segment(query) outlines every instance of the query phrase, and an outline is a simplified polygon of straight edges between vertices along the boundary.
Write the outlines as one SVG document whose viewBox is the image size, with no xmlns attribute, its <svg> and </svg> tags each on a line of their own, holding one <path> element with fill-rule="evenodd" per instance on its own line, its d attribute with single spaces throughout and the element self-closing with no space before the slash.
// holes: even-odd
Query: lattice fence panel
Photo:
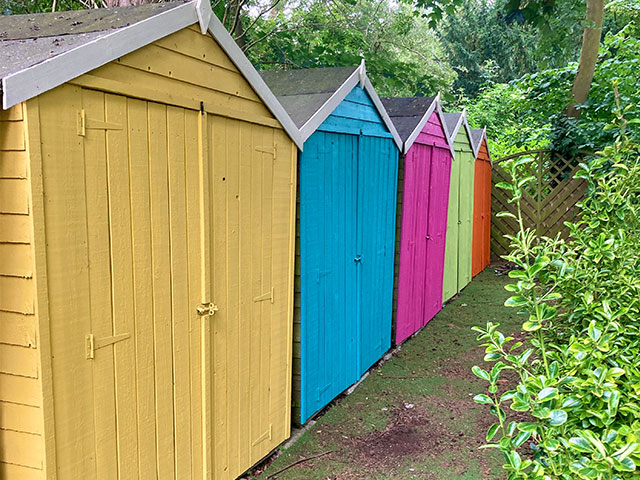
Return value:
<svg viewBox="0 0 640 480">
<path fill-rule="evenodd" d="M 498 212 L 507 211 L 517 215 L 515 204 L 508 203 L 509 194 L 496 186 L 497 182 L 511 182 L 509 174 L 502 168 L 501 163 L 506 160 L 519 157 L 529 157 L 535 160 L 526 167 L 530 170 L 526 173 L 535 177 L 536 181 L 529 184 L 523 194 L 521 205 L 525 227 L 534 228 L 540 236 L 554 236 L 559 233 L 565 237 L 569 232 L 563 222 L 575 220 L 575 204 L 585 197 L 586 181 L 573 178 L 580 160 L 575 158 L 567 158 L 547 150 L 534 150 L 536 151 L 523 152 L 494 161 L 492 175 L 492 205 L 491 250 L 494 255 L 503 255 L 509 252 L 509 243 L 504 234 L 515 234 L 519 228 L 517 223 L 513 218 L 495 216 Z"/>
</svg>

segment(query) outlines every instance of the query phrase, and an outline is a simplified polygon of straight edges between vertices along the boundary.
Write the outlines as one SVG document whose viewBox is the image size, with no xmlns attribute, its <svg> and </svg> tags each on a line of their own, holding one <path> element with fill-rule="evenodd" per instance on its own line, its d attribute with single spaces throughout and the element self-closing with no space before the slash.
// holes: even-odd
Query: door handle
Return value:
<svg viewBox="0 0 640 480">
<path fill-rule="evenodd" d="M 361 257 L 360 255 L 356 255 L 354 259 L 354 262 L 358 263 L 361 262 Z"/>
</svg>

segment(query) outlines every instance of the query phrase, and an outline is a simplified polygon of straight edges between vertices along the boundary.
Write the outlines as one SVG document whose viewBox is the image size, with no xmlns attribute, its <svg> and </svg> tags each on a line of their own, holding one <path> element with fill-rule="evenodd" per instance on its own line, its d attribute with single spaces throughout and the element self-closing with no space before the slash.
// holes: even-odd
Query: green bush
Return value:
<svg viewBox="0 0 640 480">
<path fill-rule="evenodd" d="M 504 335 L 497 324 L 488 323 L 485 327 L 474 327 L 486 351 L 485 360 L 495 364 L 487 370 L 475 366 L 473 372 L 488 383 L 488 392 L 475 397 L 476 402 L 488 405 L 498 422 L 488 430 L 486 448 L 498 448 L 505 454 L 507 479 L 597 479 L 601 480 L 640 479 L 640 154 L 626 133 L 640 120 L 625 122 L 621 109 L 616 107 L 616 124 L 606 130 L 618 132 L 616 140 L 580 169 L 577 176 L 587 181 L 587 196 L 579 205 L 579 221 L 569 225 L 571 234 L 567 241 L 557 238 L 538 238 L 533 231 L 524 228 L 521 214 L 514 216 L 521 228 L 510 239 L 512 252 L 504 258 L 517 267 L 508 274 L 515 282 L 504 287 L 514 295 L 504 303 L 524 316 L 522 342 Z M 497 185 L 507 191 L 518 208 L 522 190 L 533 178 L 522 178 L 521 172 L 528 159 L 507 163 L 513 182 Z M 508 371 L 516 377 L 515 388 L 502 392 L 499 381 Z M 626 114 L 635 108 L 627 107 Z"/>
</svg>

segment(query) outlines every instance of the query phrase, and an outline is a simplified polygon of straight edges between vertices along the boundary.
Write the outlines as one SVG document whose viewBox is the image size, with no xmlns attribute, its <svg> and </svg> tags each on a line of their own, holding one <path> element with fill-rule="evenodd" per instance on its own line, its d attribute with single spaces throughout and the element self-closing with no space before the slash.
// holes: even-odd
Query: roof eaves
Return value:
<svg viewBox="0 0 640 480">
<path fill-rule="evenodd" d="M 360 80 L 360 67 L 358 67 L 317 111 L 304 123 L 300 129 L 301 137 L 303 142 L 307 140 L 331 114 L 346 97 L 353 88 L 357 85 Z"/>
<path fill-rule="evenodd" d="M 209 31 L 239 70 L 251 85 L 270 111 L 282 125 L 285 131 L 302 152 L 304 142 L 301 132 L 297 127 L 290 116 L 264 81 L 260 75 L 225 28 L 216 15 L 211 15 L 208 27 Z"/>
<path fill-rule="evenodd" d="M 446 138 L 452 157 L 455 158 L 454 137 L 450 136 L 445 122 L 444 114 L 441 103 L 440 99 L 440 95 L 439 93 L 436 99 L 437 100 L 436 111 L 438 115 L 441 122 L 442 128 Z"/>
<path fill-rule="evenodd" d="M 460 124 L 464 126 L 470 146 L 475 157 L 476 155 L 477 157 L 473 143 L 471 132 L 471 129 L 468 123 L 467 118 L 466 108 L 464 109 L 463 109 L 461 117 Z M 459 128 L 455 130 L 457 131 L 460 128 L 458 127 Z"/>
<path fill-rule="evenodd" d="M 131 25 L 116 30 L 96 39 L 22 70 L 6 76 L 2 80 L 2 107 L 6 109 L 41 94 L 81 75 L 179 30 L 199 21 L 196 10 L 193 3 L 186 3 Z"/>
<path fill-rule="evenodd" d="M 363 73 L 361 79 L 363 86 L 371 98 L 386 126 L 390 132 L 399 151 L 403 152 L 403 143 L 399 134 L 382 103 L 377 93 L 373 87 L 366 73 Z M 364 70 L 364 60 L 360 67 Z"/>
<path fill-rule="evenodd" d="M 429 118 L 436 108 L 436 103 L 439 102 L 440 94 L 439 92 L 426 111 L 412 132 L 404 143 L 402 152 L 407 153 L 428 121 Z"/>
</svg>

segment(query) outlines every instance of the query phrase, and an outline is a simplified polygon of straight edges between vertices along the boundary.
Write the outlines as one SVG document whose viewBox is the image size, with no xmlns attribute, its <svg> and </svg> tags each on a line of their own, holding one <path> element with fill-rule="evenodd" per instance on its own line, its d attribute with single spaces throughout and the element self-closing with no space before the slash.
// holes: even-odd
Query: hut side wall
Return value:
<svg viewBox="0 0 640 480">
<path fill-rule="evenodd" d="M 22 103 L 7 110 L 0 110 L 0 478 L 28 480 L 44 478 L 44 451 L 42 405 L 42 381 L 39 356 L 39 339 L 35 306 L 34 251 L 33 246 L 32 215 L 27 138 L 24 118 L 26 107 Z"/>
<path fill-rule="evenodd" d="M 217 479 L 235 479 L 290 435 L 294 225 L 296 182 L 295 145 L 214 40 L 193 27 L 182 30 L 39 96 L 44 180 L 48 296 L 55 413 L 55 451 L 59 478 L 95 478 L 150 477 L 200 478 L 207 469 Z M 93 360 L 86 359 L 86 334 L 116 342 L 98 349 Z M 220 310 L 211 318 L 195 315 L 199 302 L 214 302 Z"/>
</svg>

